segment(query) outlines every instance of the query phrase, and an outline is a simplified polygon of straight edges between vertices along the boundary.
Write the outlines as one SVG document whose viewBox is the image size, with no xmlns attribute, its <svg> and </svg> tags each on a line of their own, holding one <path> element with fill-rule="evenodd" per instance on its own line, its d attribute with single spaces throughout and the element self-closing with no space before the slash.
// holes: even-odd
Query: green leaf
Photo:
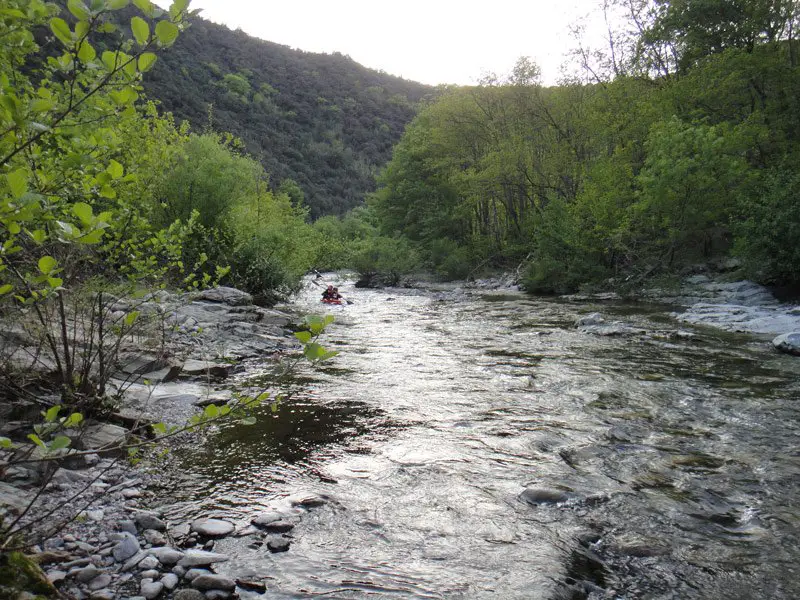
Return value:
<svg viewBox="0 0 800 600">
<path fill-rule="evenodd" d="M 107 185 L 103 185 L 100 189 L 98 193 L 102 197 L 110 199 L 116 198 L 116 192 L 113 187 Z"/>
<path fill-rule="evenodd" d="M 111 10 L 119 10 L 128 6 L 130 0 L 106 0 L 106 6 Z"/>
<path fill-rule="evenodd" d="M 156 37 L 162 46 L 170 46 L 175 40 L 179 33 L 178 27 L 169 21 L 160 21 L 156 24 L 155 31 Z"/>
<path fill-rule="evenodd" d="M 160 422 L 152 425 L 152 430 L 153 428 L 154 433 L 158 434 L 163 435 L 167 433 L 167 429 L 166 425 L 162 422 Z"/>
<path fill-rule="evenodd" d="M 61 409 L 61 405 L 55 405 L 43 413 L 46 422 L 51 422 L 49 423 L 55 422 Z"/>
<path fill-rule="evenodd" d="M 73 205 L 71 210 L 73 214 L 82 222 L 84 226 L 88 226 L 92 223 L 93 217 L 93 212 L 92 207 L 88 204 L 84 202 L 78 202 Z"/>
<path fill-rule="evenodd" d="M 19 223 L 15 221 L 13 221 L 7 224 L 9 233 L 13 234 L 11 235 L 16 235 L 20 233 L 21 229 L 21 227 Z"/>
<path fill-rule="evenodd" d="M 115 24 L 108 22 L 100 24 L 97 28 L 97 31 L 101 33 L 112 33 L 116 31 L 117 27 Z"/>
<path fill-rule="evenodd" d="M 88 41 L 84 39 L 80 44 L 77 55 L 80 60 L 85 64 L 90 62 L 94 60 L 96 56 L 96 51 Z"/>
<path fill-rule="evenodd" d="M 92 245 L 101 242 L 103 238 L 105 233 L 104 229 L 100 228 L 101 229 L 95 229 L 90 232 L 79 237 L 76 241 L 81 244 Z"/>
<path fill-rule="evenodd" d="M 243 425 L 248 426 L 254 425 L 257 421 L 258 420 L 254 417 L 250 416 L 240 419 L 238 422 Z"/>
<path fill-rule="evenodd" d="M 84 419 L 83 414 L 75 412 L 73 413 L 64 421 L 63 426 L 66 428 L 71 428 L 76 426 L 80 424 Z"/>
<path fill-rule="evenodd" d="M 55 269 L 57 265 L 57 260 L 50 256 L 44 256 L 39 259 L 38 264 L 39 271 L 45 275 L 49 275 Z"/>
<path fill-rule="evenodd" d="M 170 17 L 174 20 L 179 16 L 185 13 L 190 3 L 190 0 L 174 0 L 169 8 L 169 13 Z"/>
<path fill-rule="evenodd" d="M 219 408 L 216 404 L 211 404 L 206 406 L 203 413 L 206 418 L 211 419 L 217 417 L 219 414 Z"/>
<path fill-rule="evenodd" d="M 61 449 L 66 448 L 71 444 L 71 439 L 66 436 L 61 435 L 56 437 L 50 444 L 49 449 L 52 451 Z"/>
<path fill-rule="evenodd" d="M 106 169 L 113 179 L 117 179 L 121 178 L 124 174 L 124 167 L 117 161 L 112 159 Z"/>
<path fill-rule="evenodd" d="M 45 112 L 51 110 L 55 105 L 53 101 L 49 99 L 45 98 L 37 98 L 32 101 L 30 105 L 31 111 L 38 113 Z"/>
<path fill-rule="evenodd" d="M 140 9 L 146 16 L 152 17 L 154 12 L 155 8 L 151 0 L 133 0 L 134 5 Z"/>
<path fill-rule="evenodd" d="M 54 289 L 60 288 L 63 284 L 63 279 L 56 277 L 48 277 L 47 280 L 49 286 Z"/>
<path fill-rule="evenodd" d="M 148 71 L 152 67 L 156 60 L 156 54 L 149 52 L 141 54 L 138 60 L 138 68 L 140 72 L 144 72 Z"/>
<path fill-rule="evenodd" d="M 26 18 L 26 14 L 17 9 L 8 9 L 4 8 L 0 10 L 0 15 L 2 15 L 17 18 Z"/>
<path fill-rule="evenodd" d="M 104 51 L 101 55 L 101 61 L 108 71 L 113 71 L 122 63 L 122 59 L 119 53 L 115 52 L 108 51 Z"/>
<path fill-rule="evenodd" d="M 28 434 L 27 438 L 32 441 L 38 446 L 42 448 L 46 448 L 44 442 L 40 439 L 38 435 L 34 434 Z"/>
<path fill-rule="evenodd" d="M 0 436 L 0 448 L 4 448 L 8 449 L 13 447 L 13 443 L 12 442 L 9 438 L 2 436 Z"/>
<path fill-rule="evenodd" d="M 5 284 L 1 286 L 0 287 L 0 296 L 7 294 L 13 290 L 13 286 L 10 284 Z"/>
<path fill-rule="evenodd" d="M 140 315 L 139 311 L 133 311 L 126 314 L 123 320 L 124 326 L 130 327 L 133 325 Z"/>
<path fill-rule="evenodd" d="M 294 334 L 296 338 L 304 344 L 306 344 L 311 340 L 312 336 L 311 332 L 307 331 L 299 331 Z"/>
<path fill-rule="evenodd" d="M 79 0 L 68 0 L 67 5 L 70 12 L 79 20 L 83 21 L 87 20 L 90 16 L 90 12 L 88 8 L 84 3 Z"/>
<path fill-rule="evenodd" d="M 66 21 L 58 17 L 55 17 L 50 20 L 50 28 L 54 35 L 66 46 L 71 48 L 73 41 L 72 31 Z"/>
<path fill-rule="evenodd" d="M 135 39 L 140 46 L 146 45 L 150 36 L 150 30 L 149 26 L 145 20 L 138 16 L 134 16 L 131 20 L 131 29 Z"/>
<path fill-rule="evenodd" d="M 19 169 L 5 175 L 10 188 L 12 196 L 15 198 L 19 198 L 27 192 L 27 172 L 23 169 Z"/>
</svg>

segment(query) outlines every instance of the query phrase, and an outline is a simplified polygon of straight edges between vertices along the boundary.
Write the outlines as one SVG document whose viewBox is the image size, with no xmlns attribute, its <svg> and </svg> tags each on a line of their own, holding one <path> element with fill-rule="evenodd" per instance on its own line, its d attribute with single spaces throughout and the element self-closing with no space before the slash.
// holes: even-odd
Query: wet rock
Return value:
<svg viewBox="0 0 800 600">
<path fill-rule="evenodd" d="M 797 356 L 800 356 L 800 332 L 792 332 L 777 336 L 772 342 L 773 346 L 778 350 L 782 352 Z"/>
<path fill-rule="evenodd" d="M 148 600 L 153 600 L 159 596 L 164 590 L 164 585 L 160 582 L 155 582 L 149 579 L 142 579 L 140 586 L 140 593 Z"/>
<path fill-rule="evenodd" d="M 227 577 L 221 575 L 207 574 L 205 575 L 201 575 L 192 580 L 192 587 L 201 591 L 218 590 L 233 591 L 236 586 L 235 581 Z"/>
<path fill-rule="evenodd" d="M 159 567 L 160 561 L 156 557 L 152 555 L 148 555 L 143 558 L 140 562 L 138 566 L 141 570 L 155 569 Z"/>
<path fill-rule="evenodd" d="M 296 526 L 292 522 L 285 520 L 281 520 L 277 521 L 273 521 L 262 526 L 267 531 L 277 533 L 285 533 L 290 531 Z"/>
<path fill-rule="evenodd" d="M 191 527 L 192 531 L 207 537 L 220 537 L 225 536 L 233 532 L 236 527 L 228 521 L 217 519 L 198 519 L 192 522 Z"/>
<path fill-rule="evenodd" d="M 139 527 L 145 530 L 166 531 L 167 528 L 166 523 L 157 516 L 151 513 L 145 512 L 140 512 L 135 515 L 135 520 Z"/>
<path fill-rule="evenodd" d="M 555 504 L 566 502 L 569 498 L 569 495 L 563 491 L 545 488 L 526 488 L 520 495 L 520 499 L 532 505 Z"/>
<path fill-rule="evenodd" d="M 138 540 L 131 533 L 123 532 L 123 538 L 114 548 L 112 553 L 116 561 L 120 562 L 125 561 L 136 555 L 140 550 L 140 546 Z"/>
<path fill-rule="evenodd" d="M 177 575 L 173 573 L 168 573 L 162 577 L 161 582 L 168 591 L 172 591 L 179 584 L 179 579 Z"/>
<path fill-rule="evenodd" d="M 191 582 L 196 578 L 203 575 L 211 574 L 209 570 L 198 568 L 193 568 L 185 572 L 184 578 L 185 580 Z"/>
<path fill-rule="evenodd" d="M 238 587 L 243 589 L 257 592 L 262 594 L 266 592 L 267 586 L 263 582 L 259 581 L 241 579 L 237 579 L 236 583 Z"/>
<path fill-rule="evenodd" d="M 291 501 L 292 506 L 303 508 L 310 508 L 322 506 L 328 503 L 329 498 L 322 496 L 308 496 L 298 499 Z"/>
<path fill-rule="evenodd" d="M 592 326 L 599 325 L 605 323 L 604 317 L 599 313 L 594 313 L 578 318 L 573 325 L 577 328 L 588 326 Z"/>
<path fill-rule="evenodd" d="M 197 590 L 191 589 L 184 589 L 180 590 L 173 595 L 173 600 L 205 600 L 205 595 L 201 592 Z"/>
<path fill-rule="evenodd" d="M 185 553 L 184 557 L 180 560 L 178 564 L 183 567 L 190 567 L 207 566 L 215 563 L 228 561 L 229 557 L 225 555 L 201 550 L 188 549 Z"/>
<path fill-rule="evenodd" d="M 167 540 L 166 536 L 162 533 L 156 530 L 148 529 L 143 532 L 143 536 L 147 542 L 153 546 L 164 546 L 167 544 Z"/>
<path fill-rule="evenodd" d="M 100 575 L 91 581 L 90 581 L 88 585 L 89 589 L 94 591 L 98 590 L 103 589 L 110 585 L 112 581 L 111 575 L 105 573 Z"/>
<path fill-rule="evenodd" d="M 232 597 L 232 593 L 224 590 L 210 590 L 205 592 L 205 596 L 206 600 L 227 600 Z"/>
<path fill-rule="evenodd" d="M 89 565 L 75 572 L 74 576 L 77 581 L 83 583 L 87 583 L 99 576 L 101 573 L 100 569 L 93 565 Z"/>
<path fill-rule="evenodd" d="M 251 523 L 260 527 L 263 527 L 273 522 L 280 521 L 284 519 L 284 515 L 276 511 L 271 511 L 267 512 L 260 513 L 254 517 L 251 521 Z"/>
<path fill-rule="evenodd" d="M 221 286 L 209 289 L 202 291 L 197 295 L 197 299 L 206 301 L 226 304 L 230 306 L 236 306 L 249 305 L 253 303 L 252 295 L 248 293 L 231 287 Z"/>
<path fill-rule="evenodd" d="M 183 375 L 198 376 L 208 376 L 216 378 L 226 378 L 233 369 L 233 365 L 226 363 L 198 360 L 188 360 L 183 364 L 182 371 Z"/>
<path fill-rule="evenodd" d="M 169 547 L 150 548 L 149 553 L 157 558 L 160 563 L 166 566 L 176 565 L 183 557 L 184 553 Z"/>
<path fill-rule="evenodd" d="M 147 569 L 149 570 L 142 571 L 139 575 L 143 578 L 154 580 L 160 576 L 160 572 L 156 569 Z"/>
<path fill-rule="evenodd" d="M 276 538 L 268 541 L 267 546 L 270 552 L 275 553 L 285 552 L 289 550 L 290 546 L 290 540 L 283 538 Z"/>
<path fill-rule="evenodd" d="M 116 594 L 112 590 L 108 589 L 103 589 L 101 590 L 93 591 L 89 597 L 90 600 L 115 600 Z"/>
</svg>

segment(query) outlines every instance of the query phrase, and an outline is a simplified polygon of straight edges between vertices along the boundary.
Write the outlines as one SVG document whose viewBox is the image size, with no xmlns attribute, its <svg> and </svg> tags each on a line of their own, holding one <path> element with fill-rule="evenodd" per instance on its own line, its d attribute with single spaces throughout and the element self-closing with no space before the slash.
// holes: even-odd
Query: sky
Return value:
<svg viewBox="0 0 800 600">
<path fill-rule="evenodd" d="M 556 84 L 565 55 L 576 45 L 568 26 L 580 19 L 598 20 L 596 12 L 601 0 L 408 0 L 401 2 L 369 0 L 192 0 L 192 9 L 202 9 L 201 16 L 234 29 L 240 28 L 250 35 L 306 51 L 328 53 L 339 52 L 368 67 L 431 85 L 447 83 L 463 85 L 475 84 L 482 75 L 488 72 L 506 76 L 519 56 L 530 56 L 541 67 L 544 84 Z"/>
</svg>

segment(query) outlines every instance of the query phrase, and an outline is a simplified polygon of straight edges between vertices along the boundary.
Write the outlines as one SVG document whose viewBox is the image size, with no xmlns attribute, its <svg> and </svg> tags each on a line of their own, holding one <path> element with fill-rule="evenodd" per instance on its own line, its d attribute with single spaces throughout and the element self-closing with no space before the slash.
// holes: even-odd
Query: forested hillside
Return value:
<svg viewBox="0 0 800 600">
<path fill-rule="evenodd" d="M 163 109 L 190 123 L 195 131 L 203 131 L 210 123 L 215 131 L 229 132 L 243 140 L 249 154 L 261 162 L 270 177 L 270 183 L 276 190 L 285 178 L 296 181 L 304 193 L 312 217 L 328 214 L 340 214 L 362 203 L 366 193 L 375 189 L 374 176 L 389 160 L 392 148 L 415 113 L 420 100 L 434 91 L 430 87 L 362 67 L 347 56 L 308 53 L 251 37 L 194 16 L 191 26 L 144 78 L 144 86 L 149 98 L 160 100 Z"/>
<path fill-rule="evenodd" d="M 733 255 L 741 259 L 751 277 L 774 283 L 800 282 L 800 81 L 797 2 L 654 1 L 620 3 L 631 9 L 607 52 L 583 52 L 582 75 L 550 89 L 541 85 L 535 63 L 521 58 L 512 75 L 478 87 L 451 91 L 419 114 L 400 142 L 371 205 L 386 236 L 401 234 L 420 252 L 421 263 L 451 277 L 464 277 L 481 265 L 511 266 L 526 261 L 528 289 L 540 291 L 568 291 L 586 284 L 631 281 L 682 270 Z"/>
</svg>

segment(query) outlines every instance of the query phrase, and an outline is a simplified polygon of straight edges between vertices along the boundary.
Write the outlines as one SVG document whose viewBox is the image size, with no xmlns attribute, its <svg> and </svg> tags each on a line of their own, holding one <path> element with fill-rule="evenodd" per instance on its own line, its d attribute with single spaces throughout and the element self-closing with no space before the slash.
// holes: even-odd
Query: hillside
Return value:
<svg viewBox="0 0 800 600">
<path fill-rule="evenodd" d="M 343 213 L 363 202 L 364 195 L 375 188 L 374 175 L 391 157 L 391 150 L 416 112 L 417 103 L 433 92 L 433 88 L 365 68 L 346 56 L 309 53 L 261 40 L 195 17 L 190 28 L 169 51 L 161 57 L 144 82 L 148 94 L 179 119 L 188 120 L 196 131 L 206 128 L 210 122 L 215 130 L 230 132 L 243 140 L 249 153 L 260 160 L 271 176 L 271 185 L 276 187 L 286 178 L 294 179 L 303 190 L 312 217 Z"/>
</svg>

